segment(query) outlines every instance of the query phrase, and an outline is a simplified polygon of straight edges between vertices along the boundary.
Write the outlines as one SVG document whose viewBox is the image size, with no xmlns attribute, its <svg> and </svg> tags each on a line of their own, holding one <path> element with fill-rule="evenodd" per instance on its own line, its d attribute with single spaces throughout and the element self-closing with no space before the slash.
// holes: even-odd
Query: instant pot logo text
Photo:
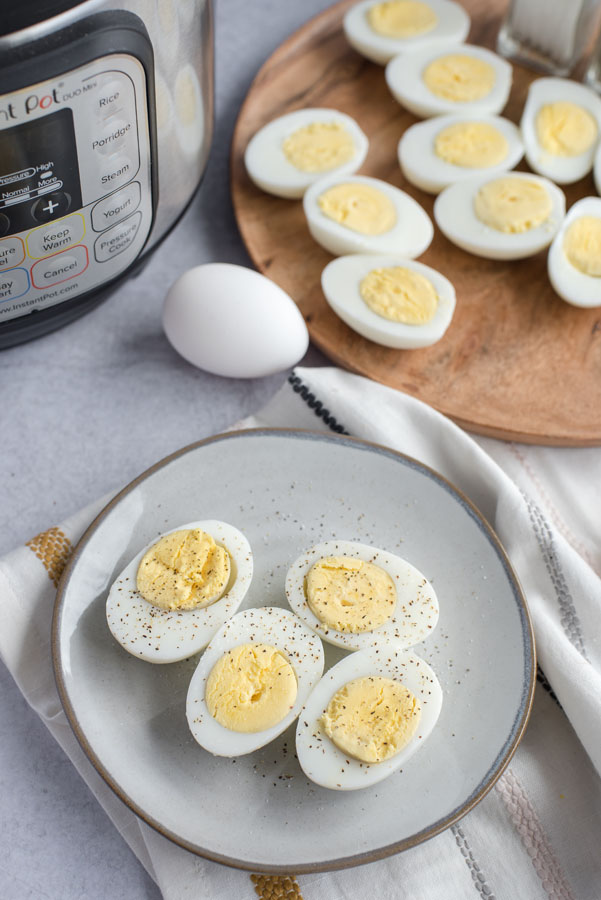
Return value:
<svg viewBox="0 0 601 900">
<path fill-rule="evenodd" d="M 55 87 L 49 88 L 44 92 L 28 94 L 0 105 L 0 123 L 26 118 L 36 112 L 43 112 L 84 94 L 96 86 L 96 81 L 92 81 L 66 92 L 63 90 L 64 82 L 59 82 Z"/>
</svg>

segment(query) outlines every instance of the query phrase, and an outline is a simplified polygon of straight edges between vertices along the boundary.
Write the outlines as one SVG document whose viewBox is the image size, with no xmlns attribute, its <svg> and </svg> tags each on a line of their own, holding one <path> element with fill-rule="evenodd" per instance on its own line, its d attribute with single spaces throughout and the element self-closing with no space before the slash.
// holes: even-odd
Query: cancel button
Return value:
<svg viewBox="0 0 601 900">
<path fill-rule="evenodd" d="M 114 226 L 106 231 L 97 238 L 94 245 L 94 251 L 97 262 L 106 262 L 123 252 L 132 244 L 138 232 L 141 221 L 141 213 L 138 211 L 125 220 L 120 224 Z"/>
<path fill-rule="evenodd" d="M 38 288 L 48 287 L 59 284 L 84 272 L 88 266 L 88 254 L 87 249 L 83 244 L 72 248 L 69 252 L 58 254 L 40 261 L 31 267 L 32 284 Z"/>
</svg>

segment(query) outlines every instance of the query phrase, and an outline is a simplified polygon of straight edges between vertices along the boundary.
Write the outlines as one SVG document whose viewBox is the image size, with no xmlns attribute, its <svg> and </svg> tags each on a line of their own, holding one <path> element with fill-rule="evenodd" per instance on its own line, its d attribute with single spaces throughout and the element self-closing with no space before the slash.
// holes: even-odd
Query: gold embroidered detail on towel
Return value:
<svg viewBox="0 0 601 900">
<path fill-rule="evenodd" d="M 57 527 L 53 527 L 42 533 L 25 543 L 42 562 L 52 582 L 57 586 L 58 582 L 72 551 L 71 543 L 65 534 Z"/>
<path fill-rule="evenodd" d="M 256 893 L 261 900 L 303 900 L 299 886 L 294 876 L 275 876 L 252 874 L 251 879 L 255 888 Z"/>
</svg>

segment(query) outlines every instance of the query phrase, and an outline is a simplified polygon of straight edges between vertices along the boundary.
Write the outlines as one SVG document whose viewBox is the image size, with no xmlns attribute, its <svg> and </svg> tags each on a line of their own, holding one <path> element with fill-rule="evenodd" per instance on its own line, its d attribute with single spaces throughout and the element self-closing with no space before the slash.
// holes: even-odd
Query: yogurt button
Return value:
<svg viewBox="0 0 601 900">
<path fill-rule="evenodd" d="M 92 210 L 92 226 L 95 231 L 103 231 L 110 226 L 119 223 L 136 210 L 140 203 L 141 197 L 141 190 L 139 182 L 132 182 L 124 188 L 97 203 Z"/>
</svg>

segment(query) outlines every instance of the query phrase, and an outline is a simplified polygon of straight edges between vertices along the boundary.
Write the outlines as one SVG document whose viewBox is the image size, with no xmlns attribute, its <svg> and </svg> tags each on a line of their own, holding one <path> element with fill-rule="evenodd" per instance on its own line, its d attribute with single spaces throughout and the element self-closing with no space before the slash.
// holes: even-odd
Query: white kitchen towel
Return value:
<svg viewBox="0 0 601 900">
<path fill-rule="evenodd" d="M 471 437 L 425 405 L 408 396 L 336 369 L 298 369 L 270 404 L 241 427 L 260 425 L 305 427 L 349 433 L 405 452 L 438 470 L 474 502 L 499 534 L 524 588 L 533 618 L 541 670 L 532 715 L 524 738 L 505 773 L 484 800 L 459 823 L 425 844 L 383 861 L 339 872 L 285 877 L 246 873 L 214 864 L 181 850 L 144 824 L 110 791 L 83 754 L 61 709 L 52 674 L 50 630 L 56 582 L 73 546 L 108 497 L 37 537 L 0 561 L 0 597 L 6 615 L 0 635 L 0 653 L 27 700 L 41 717 L 168 900 L 227 900 L 257 897 L 314 900 L 364 900 L 366 895 L 393 900 L 478 900 L 599 900 L 601 893 L 601 551 L 601 449 L 569 449 L 530 447 Z"/>
</svg>

